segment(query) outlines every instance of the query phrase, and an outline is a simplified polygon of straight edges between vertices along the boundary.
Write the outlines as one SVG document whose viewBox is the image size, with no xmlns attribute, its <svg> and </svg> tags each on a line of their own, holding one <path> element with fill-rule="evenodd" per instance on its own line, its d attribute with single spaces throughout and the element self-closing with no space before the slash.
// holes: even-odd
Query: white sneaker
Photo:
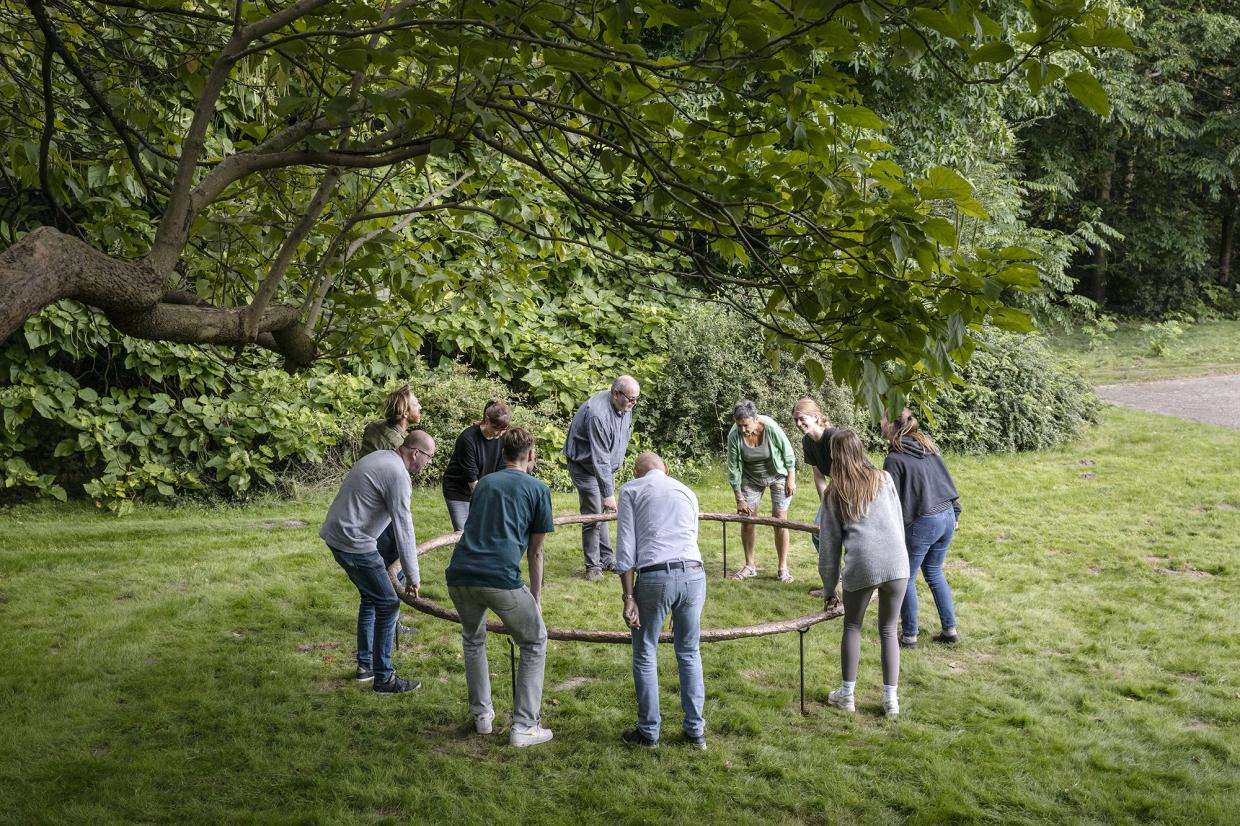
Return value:
<svg viewBox="0 0 1240 826">
<path fill-rule="evenodd" d="M 845 689 L 841 688 L 829 693 L 827 700 L 828 704 L 848 712 L 855 712 L 855 701 L 854 694 L 850 692 L 845 693 Z"/>
<path fill-rule="evenodd" d="M 897 717 L 900 713 L 899 701 L 896 697 L 889 700 L 884 699 L 884 712 L 887 717 Z"/>
<path fill-rule="evenodd" d="M 526 728 L 519 728 L 514 725 L 510 733 L 510 745 L 516 747 L 528 747 L 546 742 L 554 738 L 551 730 L 536 724 Z"/>
<path fill-rule="evenodd" d="M 475 715 L 474 718 L 476 733 L 482 735 L 488 735 L 492 733 L 493 729 L 494 712 L 489 712 L 484 714 Z"/>
</svg>

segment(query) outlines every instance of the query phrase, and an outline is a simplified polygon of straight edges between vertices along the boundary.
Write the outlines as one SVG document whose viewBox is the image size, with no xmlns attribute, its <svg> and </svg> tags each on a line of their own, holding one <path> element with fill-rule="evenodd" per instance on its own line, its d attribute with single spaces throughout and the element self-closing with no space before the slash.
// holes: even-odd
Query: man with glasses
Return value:
<svg viewBox="0 0 1240 826">
<path fill-rule="evenodd" d="M 610 390 L 594 394 L 577 410 L 568 431 L 564 449 L 570 475 L 579 495 L 580 513 L 585 514 L 613 513 L 617 510 L 614 483 L 615 475 L 622 466 L 633 429 L 632 411 L 640 396 L 639 384 L 632 376 L 624 375 L 615 379 Z M 615 571 L 615 559 L 606 522 L 583 525 L 582 532 L 586 580 L 600 581 L 604 570 Z"/>
<path fill-rule="evenodd" d="M 394 450 L 378 450 L 359 459 L 351 469 L 329 509 L 319 534 L 360 593 L 357 629 L 357 681 L 374 682 L 373 689 L 378 694 L 400 694 L 420 687 L 420 683 L 396 677 L 392 664 L 391 647 L 401 606 L 379 546 L 381 537 L 390 524 L 396 556 L 401 563 L 406 598 L 418 596 L 420 575 L 416 551 L 416 539 L 410 510 L 411 478 L 430 464 L 435 448 L 434 439 L 424 431 L 411 431 Z"/>
</svg>

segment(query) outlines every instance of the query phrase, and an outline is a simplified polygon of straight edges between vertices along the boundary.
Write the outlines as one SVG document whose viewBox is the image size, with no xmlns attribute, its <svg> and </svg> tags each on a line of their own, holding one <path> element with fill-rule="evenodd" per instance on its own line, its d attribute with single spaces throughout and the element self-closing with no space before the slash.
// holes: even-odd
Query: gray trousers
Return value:
<svg viewBox="0 0 1240 826">
<path fill-rule="evenodd" d="M 514 726 L 529 727 L 539 723 L 544 679 L 545 654 L 547 635 L 539 607 L 528 588 L 511 589 L 465 586 L 449 586 L 449 594 L 461 619 L 461 630 L 470 710 L 475 717 L 493 713 L 486 644 L 487 631 L 485 615 L 489 607 L 510 631 L 520 650 L 512 721 Z"/>
<path fill-rule="evenodd" d="M 898 686 L 900 663 L 900 653 L 898 640 L 900 613 L 907 584 L 906 578 L 884 582 L 879 585 L 853 591 L 843 590 L 844 628 L 841 643 L 841 664 L 842 680 L 855 683 L 860 655 L 860 632 L 867 606 L 874 591 L 878 590 L 878 603 L 881 659 L 884 685 Z"/>
<path fill-rule="evenodd" d="M 610 543 L 608 523 L 602 522 L 582 525 L 582 538 L 584 561 L 586 569 L 614 568 L 614 553 Z M 579 496 L 579 513 L 584 514 L 598 514 L 602 512 L 602 503 L 603 499 L 597 477 L 582 466 L 570 461 L 568 467 L 570 476 Z"/>
<path fill-rule="evenodd" d="M 452 526 L 454 532 L 462 531 L 469 514 L 471 501 L 445 499 L 446 506 L 449 513 Z"/>
</svg>

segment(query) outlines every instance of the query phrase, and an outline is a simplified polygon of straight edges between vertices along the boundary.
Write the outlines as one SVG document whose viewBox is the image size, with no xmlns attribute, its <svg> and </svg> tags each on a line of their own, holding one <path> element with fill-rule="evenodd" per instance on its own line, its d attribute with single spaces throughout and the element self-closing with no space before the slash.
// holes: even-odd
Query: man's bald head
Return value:
<svg viewBox="0 0 1240 826">
<path fill-rule="evenodd" d="M 435 448 L 435 442 L 432 436 L 424 430 L 413 430 L 408 433 L 401 447 L 412 450 L 416 449 L 433 455 Z"/>
<path fill-rule="evenodd" d="M 634 474 L 635 478 L 640 478 L 652 470 L 659 470 L 665 473 L 667 472 L 667 468 L 666 464 L 659 454 L 651 451 L 647 451 L 638 455 L 635 461 L 634 470 Z"/>
</svg>

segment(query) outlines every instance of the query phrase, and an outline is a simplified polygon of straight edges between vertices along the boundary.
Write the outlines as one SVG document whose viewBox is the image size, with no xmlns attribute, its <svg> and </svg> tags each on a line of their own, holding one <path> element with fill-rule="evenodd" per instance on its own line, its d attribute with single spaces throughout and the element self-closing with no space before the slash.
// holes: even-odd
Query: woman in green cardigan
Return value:
<svg viewBox="0 0 1240 826">
<path fill-rule="evenodd" d="M 727 440 L 728 477 L 735 494 L 738 514 L 756 515 L 765 490 L 770 488 L 772 499 L 772 516 L 786 520 L 790 500 L 795 494 L 795 455 L 789 439 L 773 419 L 759 414 L 754 403 L 748 399 L 736 403 L 733 414 L 735 423 L 729 432 Z M 734 579 L 741 580 L 755 576 L 754 552 L 756 529 L 755 524 L 743 524 L 741 529 L 746 564 L 732 575 Z M 789 584 L 794 580 L 788 569 L 789 531 L 785 528 L 774 528 L 778 566 L 778 580 Z"/>
</svg>

